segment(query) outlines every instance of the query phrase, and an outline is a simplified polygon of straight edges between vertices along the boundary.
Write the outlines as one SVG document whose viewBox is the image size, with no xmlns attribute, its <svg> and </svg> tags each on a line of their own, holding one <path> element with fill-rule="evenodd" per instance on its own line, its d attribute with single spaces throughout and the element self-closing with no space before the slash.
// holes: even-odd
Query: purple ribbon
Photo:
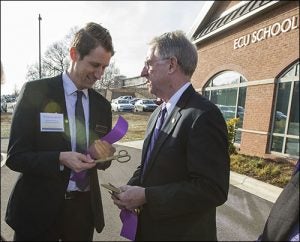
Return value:
<svg viewBox="0 0 300 242">
<path fill-rule="evenodd" d="M 124 137 L 128 129 L 128 122 L 121 116 L 120 115 L 113 129 L 105 136 L 100 139 L 103 141 L 105 141 L 111 144 L 112 144 Z M 96 154 L 95 148 L 93 143 L 89 148 L 89 152 L 88 153 L 94 158 L 95 158 L 97 153 Z"/>
<path fill-rule="evenodd" d="M 138 217 L 137 219 L 137 214 L 134 212 L 126 209 L 122 209 L 120 213 L 120 218 L 123 224 L 122 229 L 120 235 L 132 241 L 136 240 L 135 239 L 137 227 Z"/>
<path fill-rule="evenodd" d="M 106 141 L 111 144 L 112 144 L 120 140 L 126 133 L 128 129 L 128 122 L 121 116 L 120 115 L 117 121 L 117 122 L 112 130 L 105 136 L 101 138 L 102 141 Z"/>
<path fill-rule="evenodd" d="M 135 236 L 137 227 L 137 217 L 136 213 L 126 209 L 122 209 L 120 215 L 121 220 L 123 224 L 122 229 L 120 235 L 130 240 L 135 240 Z M 120 115 L 117 121 L 117 122 L 112 130 L 105 136 L 100 139 L 103 141 L 105 141 L 111 144 L 112 144 L 118 141 L 122 138 L 123 138 L 126 133 L 128 129 L 128 122 L 121 116 Z"/>
</svg>

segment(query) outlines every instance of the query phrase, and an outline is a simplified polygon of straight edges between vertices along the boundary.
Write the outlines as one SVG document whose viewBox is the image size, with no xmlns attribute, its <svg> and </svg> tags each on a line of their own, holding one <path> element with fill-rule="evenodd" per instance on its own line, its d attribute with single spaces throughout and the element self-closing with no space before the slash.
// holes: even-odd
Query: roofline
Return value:
<svg viewBox="0 0 300 242">
<path fill-rule="evenodd" d="M 215 2 L 216 1 L 208 1 L 206 2 L 205 2 L 198 15 L 195 20 L 190 29 L 187 33 L 187 37 L 191 39 L 194 34 L 197 30 L 200 25 Z"/>
<path fill-rule="evenodd" d="M 265 5 L 246 14 L 238 18 L 219 28 L 193 41 L 194 44 L 198 44 L 198 43 L 215 35 L 221 32 L 244 21 L 250 17 L 251 17 L 272 6 L 279 3 L 281 1 L 277 0 L 273 0 L 275 1 L 271 1 Z M 205 16 L 204 15 L 199 24 L 198 27 L 196 27 L 192 26 L 194 27 L 192 35 L 188 36 L 191 38 L 196 31 L 197 29 L 199 27 Z M 229 9 L 227 13 L 231 12 L 231 10 L 233 11 L 237 8 L 233 8 L 236 6 L 233 6 L 233 7 Z M 243 1 L 244 4 L 248 2 L 249 1 Z M 205 15 L 208 13 L 207 11 Z M 242 3 L 241 5 L 238 6 L 242 6 Z"/>
</svg>

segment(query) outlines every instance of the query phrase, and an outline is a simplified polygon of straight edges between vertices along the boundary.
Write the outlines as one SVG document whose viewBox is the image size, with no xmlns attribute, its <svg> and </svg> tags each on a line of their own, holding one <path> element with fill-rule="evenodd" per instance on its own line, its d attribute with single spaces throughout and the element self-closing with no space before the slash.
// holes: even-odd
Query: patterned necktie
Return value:
<svg viewBox="0 0 300 242">
<path fill-rule="evenodd" d="M 82 98 L 83 92 L 78 90 L 77 91 L 77 99 L 75 107 L 76 130 L 76 151 L 83 154 L 86 154 L 87 145 L 86 136 L 86 131 L 85 122 L 84 111 L 82 103 Z M 88 185 L 89 180 L 87 175 L 87 171 L 85 170 L 77 173 L 74 173 L 72 180 L 74 180 L 75 181 L 77 186 L 80 190 L 84 190 Z"/>
<path fill-rule="evenodd" d="M 150 155 L 155 145 L 157 139 L 159 135 L 162 125 L 163 125 L 167 110 L 166 107 L 163 107 L 161 110 L 156 123 L 156 126 L 153 132 L 150 142 L 148 146 L 147 152 L 143 167 L 143 171 L 142 175 L 144 176 L 145 171 L 149 161 Z"/>
</svg>

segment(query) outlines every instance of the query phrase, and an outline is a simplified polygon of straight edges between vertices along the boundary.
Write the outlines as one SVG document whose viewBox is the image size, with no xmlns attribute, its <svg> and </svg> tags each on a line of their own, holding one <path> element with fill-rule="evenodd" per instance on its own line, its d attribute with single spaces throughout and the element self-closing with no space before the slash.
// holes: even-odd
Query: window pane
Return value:
<svg viewBox="0 0 300 242">
<path fill-rule="evenodd" d="M 239 143 L 240 145 L 241 139 L 241 131 L 237 130 L 236 131 L 234 142 L 237 143 Z"/>
<path fill-rule="evenodd" d="M 240 81 L 240 74 L 237 73 L 232 71 L 225 71 L 227 72 L 222 72 L 221 74 L 217 76 L 213 79 L 212 84 L 213 87 L 226 85 L 233 84 L 238 84 Z"/>
<path fill-rule="evenodd" d="M 239 119 L 239 120 L 236 127 L 238 128 L 242 128 L 243 124 L 244 115 L 245 111 L 245 107 L 246 93 L 247 90 L 246 87 L 242 87 L 239 89 L 239 93 L 238 104 L 236 117 L 240 118 Z"/>
<path fill-rule="evenodd" d="M 286 113 L 287 115 L 288 104 L 290 92 L 291 83 L 289 82 L 287 83 L 279 83 L 278 93 L 277 98 L 277 102 L 275 114 L 274 131 L 276 133 L 284 133 L 285 129 L 285 126 L 287 118 Z"/>
<path fill-rule="evenodd" d="M 286 148 L 285 153 L 296 156 L 299 156 L 299 141 L 298 139 L 294 139 L 288 138 L 286 144 Z"/>
<path fill-rule="evenodd" d="M 271 150 L 273 151 L 280 152 L 281 154 L 282 150 L 283 142 L 283 137 L 273 136 L 272 145 Z"/>
<path fill-rule="evenodd" d="M 296 74 L 296 65 L 293 65 L 285 74 L 280 77 L 283 78 L 294 77 Z"/>
<path fill-rule="evenodd" d="M 223 115 L 225 120 L 232 119 L 230 118 L 235 118 L 236 101 L 237 93 L 237 88 L 231 88 L 233 89 L 229 89 L 215 90 L 211 92 L 211 101 L 217 104 Z"/>
<path fill-rule="evenodd" d="M 209 95 L 210 91 L 204 91 L 203 94 L 207 99 L 209 99 Z"/>
<path fill-rule="evenodd" d="M 294 87 L 292 101 L 290 113 L 289 123 L 288 134 L 299 135 L 299 81 L 298 81 L 294 83 Z"/>
<path fill-rule="evenodd" d="M 233 118 L 238 117 L 239 119 L 238 123 L 236 124 L 236 128 L 242 128 L 243 124 L 245 105 L 246 93 L 247 87 L 239 87 L 239 98 L 237 95 L 238 87 L 234 88 L 229 88 L 218 90 L 211 90 L 210 97 L 209 99 L 218 106 L 224 117 L 226 121 Z M 225 71 L 216 76 L 210 81 L 206 87 L 220 87 L 226 85 L 234 84 L 238 84 L 246 81 L 246 79 L 238 73 L 233 71 Z M 241 131 L 236 131 L 235 143 L 240 143 L 241 137 Z M 204 96 L 209 97 L 209 91 L 204 91 Z M 237 100 L 238 97 L 238 106 L 236 106 Z"/>
</svg>

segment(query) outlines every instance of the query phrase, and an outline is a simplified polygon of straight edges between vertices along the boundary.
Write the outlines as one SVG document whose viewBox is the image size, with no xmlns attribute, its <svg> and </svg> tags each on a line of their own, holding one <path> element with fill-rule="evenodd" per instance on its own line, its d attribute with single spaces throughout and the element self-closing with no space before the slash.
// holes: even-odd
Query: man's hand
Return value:
<svg viewBox="0 0 300 242">
<path fill-rule="evenodd" d="M 90 155 L 86 155 L 76 152 L 60 152 L 59 159 L 60 163 L 68 167 L 72 170 L 76 172 L 78 172 L 92 168 L 96 165 L 96 164 L 92 158 L 91 159 Z"/>
<path fill-rule="evenodd" d="M 96 160 L 97 159 L 104 159 L 108 157 L 113 156 L 116 151 L 115 147 L 114 147 L 110 144 L 108 142 L 99 140 L 95 140 L 93 144 L 90 146 L 89 151 L 90 154 L 92 158 Z"/>
<path fill-rule="evenodd" d="M 133 186 L 125 185 L 126 186 L 121 186 L 120 188 L 122 192 L 118 194 L 114 193 L 113 193 L 111 197 L 113 200 L 114 204 L 118 206 L 120 209 L 125 208 L 129 210 L 133 210 L 140 207 L 141 206 L 146 203 L 145 190 L 145 188 L 137 186 Z"/>
</svg>

